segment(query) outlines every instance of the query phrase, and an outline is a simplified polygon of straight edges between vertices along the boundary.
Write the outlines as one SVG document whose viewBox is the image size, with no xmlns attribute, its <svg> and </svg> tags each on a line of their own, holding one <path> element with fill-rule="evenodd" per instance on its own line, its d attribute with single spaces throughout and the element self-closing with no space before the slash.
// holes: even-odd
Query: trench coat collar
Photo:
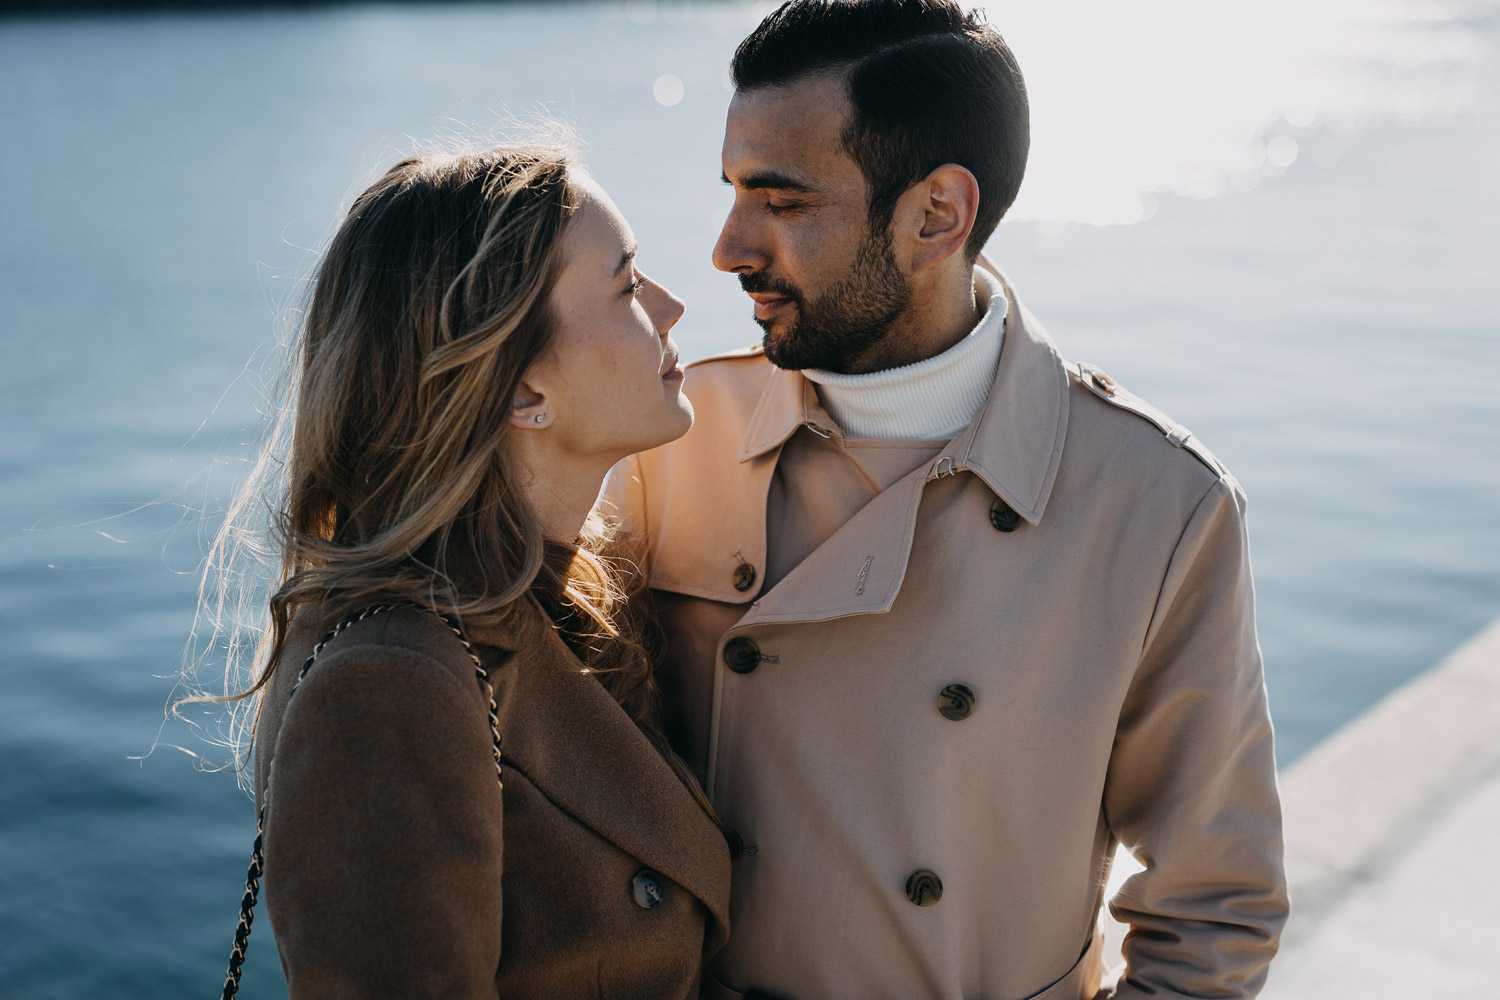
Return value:
<svg viewBox="0 0 1500 1000">
<path fill-rule="evenodd" d="M 506 768 L 518 769 L 556 805 L 630 855 L 679 884 L 703 902 L 714 922 L 707 940 L 722 944 L 728 933 L 729 859 L 725 837 L 627 714 L 567 646 L 539 607 L 534 614 L 520 614 L 502 626 L 467 625 L 464 632 L 472 643 L 525 654 L 531 662 L 514 665 L 525 672 L 515 678 L 517 700 L 504 715 L 514 718 L 546 718 L 549 724 L 529 737 L 524 726 L 507 733 L 502 719 L 502 782 Z M 490 670 L 498 692 L 506 681 L 507 663 Z"/>
<path fill-rule="evenodd" d="M 1057 476 L 1068 417 L 1068 378 L 1063 358 L 1038 321 L 1023 305 L 1004 275 L 999 278 L 1009 305 L 1004 322 L 1004 339 L 995 381 L 989 395 L 968 426 L 945 446 L 929 470 L 928 479 L 971 471 L 1030 524 L 1039 524 Z M 749 422 L 738 457 L 744 463 L 782 446 L 803 424 L 826 430 L 833 424 L 817 400 L 814 385 L 799 372 L 775 369 Z"/>
<path fill-rule="evenodd" d="M 806 425 L 824 432 L 831 429 L 832 422 L 818 401 L 814 384 L 799 372 L 774 367 L 766 387 L 747 427 L 738 458 L 741 463 L 760 457 L 785 443 L 799 427 Z"/>
</svg>

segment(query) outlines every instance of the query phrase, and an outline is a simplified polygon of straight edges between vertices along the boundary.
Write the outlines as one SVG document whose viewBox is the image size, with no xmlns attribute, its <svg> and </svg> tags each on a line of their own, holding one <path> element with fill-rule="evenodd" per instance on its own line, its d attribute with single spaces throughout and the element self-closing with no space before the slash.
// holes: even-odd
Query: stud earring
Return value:
<svg viewBox="0 0 1500 1000">
<path fill-rule="evenodd" d="M 540 424 L 545 422 L 545 414 L 537 414 L 535 418 L 536 423 Z"/>
</svg>

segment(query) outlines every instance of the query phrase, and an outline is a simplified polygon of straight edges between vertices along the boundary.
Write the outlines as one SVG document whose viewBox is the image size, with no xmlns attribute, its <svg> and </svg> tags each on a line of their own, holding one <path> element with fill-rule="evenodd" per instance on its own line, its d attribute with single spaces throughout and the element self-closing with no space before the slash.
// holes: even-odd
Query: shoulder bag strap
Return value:
<svg viewBox="0 0 1500 1000">
<path fill-rule="evenodd" d="M 222 996 L 223 1000 L 233 1000 L 237 995 L 248 946 L 248 940 L 264 864 L 263 848 L 264 824 L 270 793 L 269 778 L 257 817 L 257 826 L 240 913 Z M 489 673 L 454 619 L 434 610 L 434 614 L 453 632 L 472 661 L 479 685 L 487 697 L 489 721 L 492 734 L 497 780 L 503 785 L 501 736 L 499 731 L 498 710 L 493 687 Z M 353 624 L 398 606 L 389 604 L 372 607 L 343 620 L 321 638 L 303 664 L 288 696 L 289 701 L 325 646 Z"/>
</svg>

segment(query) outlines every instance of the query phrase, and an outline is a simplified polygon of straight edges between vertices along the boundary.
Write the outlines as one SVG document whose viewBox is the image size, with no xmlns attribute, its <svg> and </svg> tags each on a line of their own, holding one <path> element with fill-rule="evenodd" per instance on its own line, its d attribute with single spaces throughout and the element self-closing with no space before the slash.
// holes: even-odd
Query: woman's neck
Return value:
<svg viewBox="0 0 1500 1000">
<path fill-rule="evenodd" d="M 556 454 L 554 450 L 528 441 L 519 448 L 516 455 L 522 476 L 522 491 L 531 510 L 538 520 L 545 538 L 566 545 L 576 544 L 588 516 L 596 502 L 609 466 L 600 463 Z"/>
</svg>

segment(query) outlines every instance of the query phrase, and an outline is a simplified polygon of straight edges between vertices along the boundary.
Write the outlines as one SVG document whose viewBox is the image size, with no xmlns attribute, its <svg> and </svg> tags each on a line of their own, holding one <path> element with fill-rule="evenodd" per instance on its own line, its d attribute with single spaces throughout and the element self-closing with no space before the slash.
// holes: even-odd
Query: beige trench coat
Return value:
<svg viewBox="0 0 1500 1000">
<path fill-rule="evenodd" d="M 329 622 L 307 609 L 294 616 L 285 659 L 269 685 L 262 710 L 255 775 L 258 798 L 270 790 L 265 832 L 265 897 L 292 998 L 446 997 L 456 1000 L 694 1000 L 704 955 L 724 941 L 730 865 L 723 835 L 627 715 L 541 618 L 541 611 L 512 630 L 473 627 L 468 634 L 493 677 L 504 751 L 503 790 L 497 782 L 487 704 L 469 656 L 448 628 L 428 611 L 402 607 L 367 618 L 331 640 L 290 699 L 291 683 Z"/>
<path fill-rule="evenodd" d="M 703 767 L 713 802 L 746 845 L 734 865 L 730 942 L 709 967 L 710 995 L 734 998 L 751 987 L 795 1000 L 1019 1000 L 1025 998 L 1253 997 L 1260 989 L 1287 911 L 1273 745 L 1257 641 L 1241 487 L 1193 436 L 1092 367 L 1068 364 L 1007 286 L 1010 305 L 996 382 L 985 406 L 937 458 L 883 491 L 767 593 L 738 589 L 767 559 L 766 494 L 781 446 L 821 412 L 811 383 L 751 350 L 691 366 L 685 383 L 698 417 L 687 437 L 618 465 L 605 496 L 643 545 L 670 646 L 669 686 L 683 749 Z M 1117 993 L 1104 986 L 1094 926 L 1117 841 L 1145 865 L 1109 905 L 1133 928 Z"/>
</svg>

